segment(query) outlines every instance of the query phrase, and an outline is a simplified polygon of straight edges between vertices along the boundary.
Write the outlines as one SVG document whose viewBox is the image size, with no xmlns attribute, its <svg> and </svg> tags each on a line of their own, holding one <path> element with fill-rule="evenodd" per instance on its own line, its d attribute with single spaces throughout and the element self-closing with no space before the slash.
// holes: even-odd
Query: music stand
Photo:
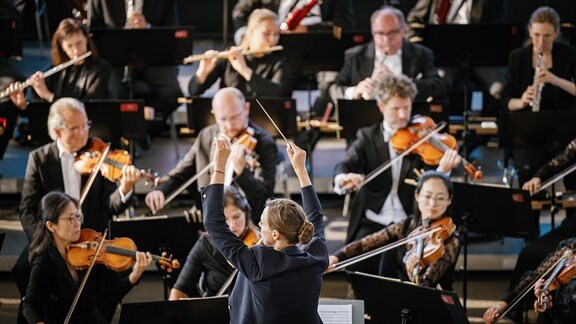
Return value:
<svg viewBox="0 0 576 324">
<path fill-rule="evenodd" d="M 369 319 L 365 323 L 378 324 L 393 324 L 397 323 L 408 324 L 431 323 L 456 324 L 469 323 L 465 312 L 458 298 L 457 294 L 453 292 L 434 289 L 401 282 L 397 280 L 358 272 L 347 271 L 348 278 L 351 283 L 357 298 L 365 300 L 365 311 Z M 384 303 L 383 296 L 389 296 Z"/>
<path fill-rule="evenodd" d="M 116 28 L 102 29 L 91 29 L 92 39 L 99 50 L 100 56 L 114 66 L 130 66 L 134 67 L 153 66 L 168 66 L 181 65 L 184 58 L 192 53 L 193 45 L 193 26 L 180 26 L 176 27 L 156 27 L 149 29 L 120 29 Z"/>
<path fill-rule="evenodd" d="M 119 323 L 121 324 L 144 323 L 156 324 L 157 323 L 175 324 L 184 323 L 216 323 L 227 324 L 230 322 L 228 306 L 228 299 L 225 295 L 224 297 L 216 297 L 194 298 L 184 300 L 172 301 L 162 301 L 135 303 L 128 303 L 122 304 Z"/>
<path fill-rule="evenodd" d="M 111 142 L 114 147 L 119 145 L 121 137 L 132 139 L 143 138 L 146 134 L 146 124 L 144 118 L 144 100 L 125 100 L 91 100 L 84 102 L 88 119 L 92 121 L 90 133 L 93 136 L 98 137 L 107 142 Z M 52 141 L 48 134 L 47 121 L 51 103 L 43 101 L 30 102 L 23 114 L 29 118 L 30 140 L 35 143 L 44 144 Z"/>
<path fill-rule="evenodd" d="M 0 17 L 0 58 L 22 57 L 22 49 L 23 25 L 21 17 Z"/>
<path fill-rule="evenodd" d="M 6 234 L 6 232 L 0 232 L 0 251 L 1 251 L 3 244 Z"/>
<path fill-rule="evenodd" d="M 279 98 L 266 97 L 258 99 L 285 136 L 288 138 L 294 138 L 297 132 L 296 117 L 297 113 L 295 99 L 289 98 Z M 191 98 L 191 102 L 187 104 L 188 127 L 193 130 L 196 134 L 203 128 L 215 123 L 214 115 L 211 113 L 212 105 L 212 98 L 202 97 Z M 251 120 L 263 129 L 275 139 L 283 138 L 254 99 L 247 99 L 250 103 L 250 112 L 249 116 Z"/>
<path fill-rule="evenodd" d="M 501 112 L 499 120 L 499 147 L 512 148 L 545 147 L 550 146 L 552 140 L 557 141 L 562 148 L 573 139 L 576 138 L 576 129 L 574 122 L 576 119 L 576 110 L 568 110 L 547 111 L 533 112 L 529 111 L 507 112 Z"/>
<path fill-rule="evenodd" d="M 315 32 L 282 34 L 280 38 L 279 45 L 284 46 L 283 54 L 286 58 L 292 71 L 301 75 L 313 74 L 322 71 L 339 71 L 344 63 L 344 51 L 353 46 L 362 44 L 372 40 L 372 34 L 368 31 L 343 31 L 338 39 L 333 33 L 325 31 L 313 31 Z"/>
<path fill-rule="evenodd" d="M 451 213 L 455 224 L 459 226 L 462 237 L 464 252 L 463 277 L 463 296 L 465 309 L 467 302 L 467 275 L 468 237 L 469 232 L 494 235 L 524 238 L 536 237 L 538 232 L 538 225 L 536 221 L 528 221 L 532 215 L 532 211 L 529 192 L 518 189 L 512 189 L 487 185 L 471 184 L 454 182 L 454 193 L 451 208 Z"/>
<path fill-rule="evenodd" d="M 130 237 L 135 243 L 139 251 L 148 251 L 154 254 L 160 254 L 165 251 L 174 258 L 180 261 L 181 266 L 185 262 L 189 252 L 198 239 L 199 235 L 199 231 L 203 228 L 202 223 L 192 221 L 188 218 L 183 216 L 151 216 L 126 219 L 122 219 L 110 222 L 110 237 Z M 171 274 L 166 273 L 163 275 L 164 289 L 164 297 L 168 300 L 168 289 L 172 284 L 173 279 L 177 278 L 179 271 L 175 271 Z"/>
<path fill-rule="evenodd" d="M 354 139 L 359 128 L 369 126 L 383 119 L 383 115 L 378 108 L 376 100 L 352 100 L 338 99 L 337 108 L 337 112 L 338 124 L 343 128 L 340 131 L 340 137 L 350 140 Z M 443 121 L 449 123 L 450 110 L 448 101 L 442 100 L 437 100 L 430 102 L 423 100 L 415 100 L 412 106 L 412 115 L 423 115 L 432 117 L 435 122 L 439 123 Z"/>
<path fill-rule="evenodd" d="M 524 27 L 513 24 L 473 24 L 461 25 L 443 24 L 441 25 L 426 25 L 424 29 L 420 31 L 423 39 L 423 44 L 431 49 L 435 55 L 435 65 L 443 67 L 459 67 L 463 74 L 463 86 L 464 90 L 463 107 L 464 124 L 463 137 L 463 157 L 468 158 L 467 150 L 469 134 L 468 119 L 470 114 L 468 93 L 471 67 L 499 67 L 507 65 L 509 53 L 514 49 L 521 46 L 524 38 Z"/>
</svg>

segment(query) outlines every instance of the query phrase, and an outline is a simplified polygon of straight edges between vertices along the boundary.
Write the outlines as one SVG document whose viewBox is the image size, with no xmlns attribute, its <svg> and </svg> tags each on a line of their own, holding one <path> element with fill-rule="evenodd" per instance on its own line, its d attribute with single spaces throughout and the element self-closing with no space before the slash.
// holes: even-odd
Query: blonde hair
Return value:
<svg viewBox="0 0 576 324">
<path fill-rule="evenodd" d="M 264 21 L 269 20 L 273 20 L 277 24 L 279 29 L 279 23 L 277 14 L 270 10 L 265 8 L 263 9 L 255 9 L 250 15 L 248 19 L 246 33 L 242 40 L 240 46 L 244 48 L 244 49 L 248 49 L 248 45 L 255 29 Z"/>
<path fill-rule="evenodd" d="M 270 228 L 277 231 L 284 236 L 289 244 L 294 244 L 298 243 L 302 244 L 306 244 L 311 240 L 314 229 L 314 225 L 306 219 L 306 216 L 302 207 L 292 200 L 279 198 L 266 202 L 267 211 L 266 215 Z"/>
</svg>

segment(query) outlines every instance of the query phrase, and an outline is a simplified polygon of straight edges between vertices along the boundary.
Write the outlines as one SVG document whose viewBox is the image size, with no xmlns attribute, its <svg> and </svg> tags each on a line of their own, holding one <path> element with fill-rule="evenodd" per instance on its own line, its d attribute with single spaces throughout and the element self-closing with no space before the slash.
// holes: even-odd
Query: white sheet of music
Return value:
<svg viewBox="0 0 576 324">
<path fill-rule="evenodd" d="M 352 304 L 339 305 L 335 305 L 321 304 L 318 307 L 318 312 L 324 324 L 353 324 L 352 319 Z"/>
</svg>

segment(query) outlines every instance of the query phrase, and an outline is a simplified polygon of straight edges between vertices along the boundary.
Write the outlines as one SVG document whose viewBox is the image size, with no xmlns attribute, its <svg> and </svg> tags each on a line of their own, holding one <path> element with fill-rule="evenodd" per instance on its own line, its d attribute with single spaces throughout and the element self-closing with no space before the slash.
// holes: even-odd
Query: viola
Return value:
<svg viewBox="0 0 576 324">
<path fill-rule="evenodd" d="M 400 153 L 404 151 L 416 143 L 432 129 L 437 127 L 434 121 L 429 116 L 416 116 L 409 125 L 402 129 L 397 130 L 390 140 L 394 149 Z M 457 140 L 452 135 L 445 133 L 433 135 L 428 141 L 415 148 L 411 153 L 418 154 L 427 165 L 438 165 L 445 151 L 449 149 L 458 150 Z M 466 172 L 476 180 L 483 180 L 483 173 L 463 157 L 461 157 L 463 166 Z"/>
<path fill-rule="evenodd" d="M 105 142 L 95 136 L 84 149 L 76 153 L 75 161 L 73 164 L 74 169 L 81 174 L 89 174 L 96 166 L 107 146 Z M 113 182 L 120 180 L 122 176 L 122 168 L 126 165 L 132 164 L 132 159 L 128 151 L 118 149 L 117 150 L 109 151 L 104 160 L 101 170 L 102 176 Z M 157 174 L 149 169 L 150 170 L 140 170 L 141 174 L 146 180 L 147 183 L 152 183 L 157 176 Z"/>
<path fill-rule="evenodd" d="M 97 248 L 102 238 L 102 234 L 90 229 L 82 229 L 79 240 L 71 244 L 68 248 L 66 256 L 68 263 L 76 269 L 81 270 L 87 269 L 90 265 L 93 259 L 96 258 L 96 263 L 105 265 L 108 268 L 117 271 L 125 271 L 131 268 L 134 263 L 137 250 L 135 243 L 129 238 L 123 237 L 110 240 L 104 240 L 100 253 L 96 255 Z M 180 265 L 179 261 L 171 256 L 167 257 L 164 251 L 162 256 L 152 255 L 153 259 L 157 261 L 161 269 L 170 273 L 174 269 L 178 269 Z"/>
<path fill-rule="evenodd" d="M 567 283 L 575 278 L 576 278 L 576 256 L 572 255 L 566 262 L 563 267 L 558 274 L 554 279 L 552 279 L 546 291 L 552 291 Z"/>
<path fill-rule="evenodd" d="M 403 259 L 404 264 L 411 264 L 415 265 L 416 272 L 412 274 L 416 279 L 418 269 L 425 267 L 437 261 L 444 255 L 445 251 L 444 241 L 452 236 L 456 228 L 455 225 L 450 217 L 443 217 L 434 221 L 428 226 L 422 225 L 413 230 L 407 237 L 410 238 L 420 234 L 433 228 L 441 228 L 428 236 L 414 241 L 410 241 L 406 244 L 407 252 Z"/>
<path fill-rule="evenodd" d="M 259 241 L 260 239 L 256 231 L 248 227 L 247 227 L 241 238 L 245 245 L 249 247 L 256 245 Z"/>
</svg>

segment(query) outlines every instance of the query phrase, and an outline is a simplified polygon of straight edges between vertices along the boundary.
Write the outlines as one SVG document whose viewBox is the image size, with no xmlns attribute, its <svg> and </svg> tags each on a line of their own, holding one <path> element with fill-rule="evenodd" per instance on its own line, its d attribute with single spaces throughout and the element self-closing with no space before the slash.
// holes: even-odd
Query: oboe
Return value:
<svg viewBox="0 0 576 324">
<path fill-rule="evenodd" d="M 540 111 L 540 107 L 541 97 L 542 91 L 545 84 L 543 83 L 537 83 L 536 81 L 538 72 L 539 72 L 542 67 L 543 63 L 543 53 L 539 53 L 537 59 L 537 63 L 535 69 L 533 84 L 533 86 L 536 90 L 533 101 L 530 104 L 531 107 L 533 112 L 537 112 Z"/>
</svg>

